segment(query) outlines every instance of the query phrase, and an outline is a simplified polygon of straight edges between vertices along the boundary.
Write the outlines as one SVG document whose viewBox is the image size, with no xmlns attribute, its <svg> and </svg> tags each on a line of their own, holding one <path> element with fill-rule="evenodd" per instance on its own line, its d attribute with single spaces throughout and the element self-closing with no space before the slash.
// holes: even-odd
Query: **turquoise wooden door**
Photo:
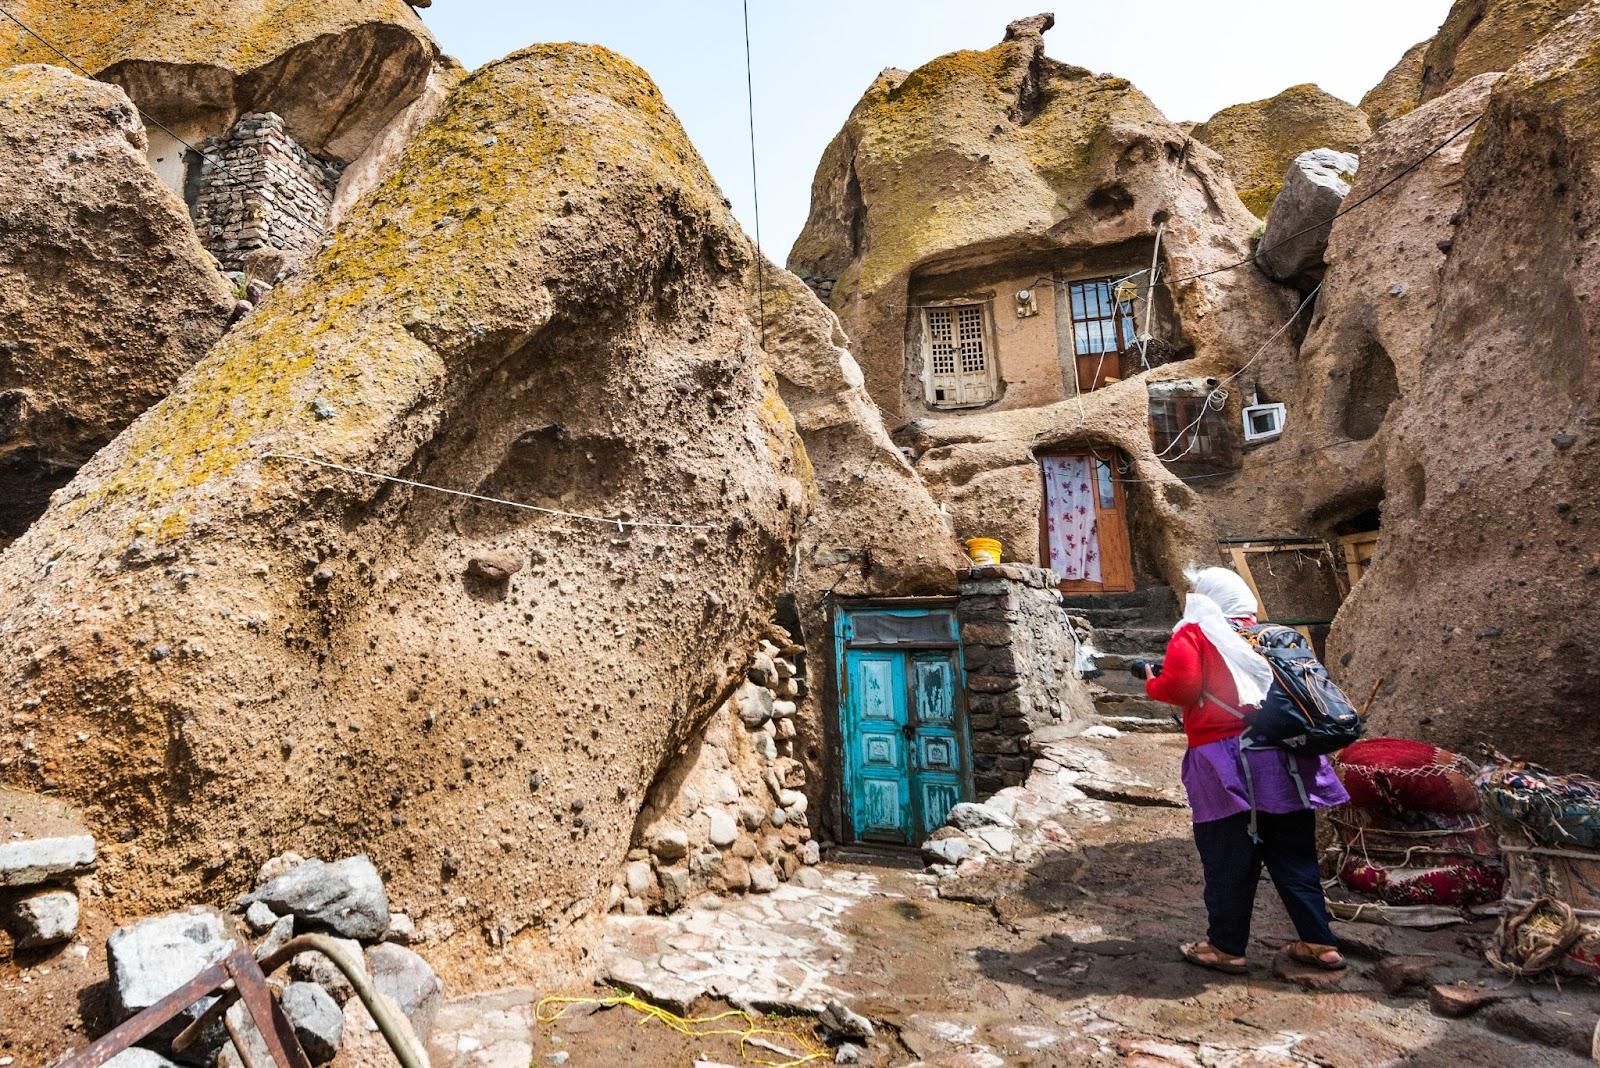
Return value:
<svg viewBox="0 0 1600 1068">
<path fill-rule="evenodd" d="M 846 804 L 856 840 L 916 845 L 943 823 L 952 805 L 970 796 L 961 666 L 954 613 L 938 609 L 885 609 L 876 607 L 838 612 L 836 634 L 840 664 L 840 719 Z"/>
</svg>

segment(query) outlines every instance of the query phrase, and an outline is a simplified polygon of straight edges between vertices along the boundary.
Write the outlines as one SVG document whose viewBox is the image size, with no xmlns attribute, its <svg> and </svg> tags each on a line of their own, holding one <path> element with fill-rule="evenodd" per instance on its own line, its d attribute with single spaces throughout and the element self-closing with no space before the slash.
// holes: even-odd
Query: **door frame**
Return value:
<svg viewBox="0 0 1600 1068">
<path fill-rule="evenodd" d="M 855 830 L 851 788 L 853 784 L 842 720 L 849 701 L 849 677 L 845 657 L 847 649 L 875 649 L 907 652 L 941 650 L 953 653 L 956 668 L 954 702 L 957 735 L 961 751 L 961 786 L 965 799 L 974 799 L 971 734 L 969 721 L 964 651 L 960 638 L 959 599 L 954 597 L 914 597 L 906 598 L 830 598 L 828 613 L 833 647 L 830 669 L 833 685 L 834 706 L 830 715 L 824 717 L 824 737 L 833 754 L 829 764 L 837 785 L 834 795 L 841 844 L 898 850 L 919 850 L 921 842 L 909 842 L 905 845 L 861 839 Z M 844 622 L 847 615 L 856 611 L 920 609 L 949 611 L 955 624 L 955 637 L 949 641 L 889 644 L 844 642 Z"/>
<path fill-rule="evenodd" d="M 1049 457 L 1086 456 L 1096 463 L 1106 463 L 1110 466 L 1114 498 L 1121 525 L 1126 534 L 1127 553 L 1125 582 L 1110 583 L 1105 580 L 1105 556 L 1103 539 L 1101 545 L 1102 581 L 1058 579 L 1058 590 L 1066 595 L 1087 595 L 1134 592 L 1136 585 L 1133 562 L 1133 540 L 1132 521 L 1124 481 L 1117 470 L 1115 460 L 1101 457 L 1093 446 L 1058 446 L 1034 451 L 1034 458 L 1041 493 L 1038 529 L 1038 547 L 1040 566 L 1047 569 L 1051 567 L 1048 520 L 1049 499 L 1044 480 L 1043 460 Z M 1098 532 L 1102 514 L 1098 489 L 1094 495 Z"/>
</svg>

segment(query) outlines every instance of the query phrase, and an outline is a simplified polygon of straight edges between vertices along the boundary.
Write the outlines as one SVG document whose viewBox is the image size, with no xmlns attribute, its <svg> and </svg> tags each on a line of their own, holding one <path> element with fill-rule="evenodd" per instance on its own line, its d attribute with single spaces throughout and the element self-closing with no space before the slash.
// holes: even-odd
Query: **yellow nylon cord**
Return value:
<svg viewBox="0 0 1600 1068">
<path fill-rule="evenodd" d="M 831 1053 L 802 1032 L 770 1028 L 762 1025 L 762 1017 L 737 1009 L 700 1017 L 683 1017 L 622 991 L 618 991 L 608 998 L 548 996 L 535 1003 L 535 1020 L 542 1025 L 550 1025 L 559 1020 L 568 1008 L 580 1005 L 592 1005 L 604 1008 L 620 1006 L 630 1008 L 642 1014 L 640 1025 L 653 1019 L 682 1035 L 696 1038 L 722 1036 L 739 1038 L 739 1054 L 747 1062 L 767 1068 L 793 1068 L 813 1061 L 831 1059 Z M 755 1037 L 767 1040 L 785 1040 L 805 1051 L 801 1056 L 787 1060 L 767 1060 L 746 1048 Z M 748 1026 L 742 1028 L 714 1026 L 728 1019 L 740 1019 Z"/>
</svg>

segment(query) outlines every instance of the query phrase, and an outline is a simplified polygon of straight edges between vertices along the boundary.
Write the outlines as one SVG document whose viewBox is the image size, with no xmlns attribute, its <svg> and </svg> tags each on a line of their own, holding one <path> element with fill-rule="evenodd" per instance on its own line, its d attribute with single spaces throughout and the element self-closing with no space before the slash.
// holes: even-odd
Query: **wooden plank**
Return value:
<svg viewBox="0 0 1600 1068">
<path fill-rule="evenodd" d="M 1248 560 L 1248 551 L 1242 547 L 1234 547 L 1230 549 L 1236 572 L 1245 580 L 1257 602 L 1258 610 L 1258 622 L 1267 622 L 1269 618 L 1266 607 L 1262 601 L 1259 589 L 1251 572 Z"/>
</svg>

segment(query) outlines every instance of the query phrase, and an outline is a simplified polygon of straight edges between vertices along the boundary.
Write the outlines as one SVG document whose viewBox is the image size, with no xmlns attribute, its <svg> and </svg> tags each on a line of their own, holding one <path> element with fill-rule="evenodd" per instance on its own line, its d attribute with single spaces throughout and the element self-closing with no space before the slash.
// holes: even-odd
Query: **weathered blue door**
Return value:
<svg viewBox="0 0 1600 1068">
<path fill-rule="evenodd" d="M 970 795 L 960 651 L 955 614 L 946 608 L 841 608 L 836 617 L 836 640 L 840 669 L 840 717 L 846 805 L 856 840 L 917 844 L 944 822 L 951 806 Z"/>
</svg>

